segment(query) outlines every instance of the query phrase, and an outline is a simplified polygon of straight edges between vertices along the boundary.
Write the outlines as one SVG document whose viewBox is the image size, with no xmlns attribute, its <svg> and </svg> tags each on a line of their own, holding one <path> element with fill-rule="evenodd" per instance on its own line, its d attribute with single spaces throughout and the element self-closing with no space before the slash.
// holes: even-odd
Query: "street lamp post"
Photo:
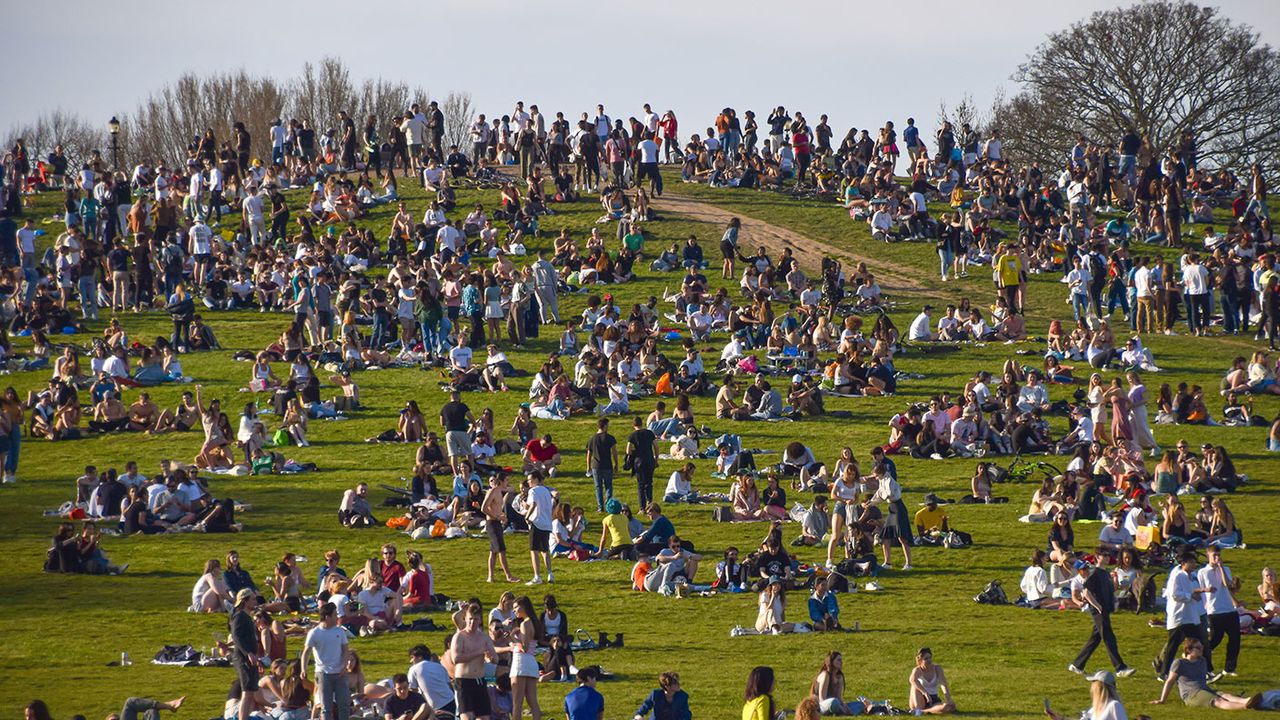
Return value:
<svg viewBox="0 0 1280 720">
<path fill-rule="evenodd" d="M 113 115 L 108 123 L 108 127 L 111 139 L 111 148 L 113 159 L 113 166 L 118 170 L 120 166 L 119 157 L 119 146 L 118 142 L 120 130 L 120 121 Z"/>
</svg>

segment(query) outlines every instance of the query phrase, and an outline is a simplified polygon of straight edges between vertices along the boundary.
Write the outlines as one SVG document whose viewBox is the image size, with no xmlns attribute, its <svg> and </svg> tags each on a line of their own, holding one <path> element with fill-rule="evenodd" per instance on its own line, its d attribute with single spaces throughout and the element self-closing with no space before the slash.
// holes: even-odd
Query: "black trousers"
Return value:
<svg viewBox="0 0 1280 720">
<path fill-rule="evenodd" d="M 653 499 L 653 481 L 655 468 L 637 465 L 634 470 L 638 491 L 638 499 L 639 503 L 637 508 L 642 511 Z"/>
<path fill-rule="evenodd" d="M 1119 669 L 1125 667 L 1124 663 L 1120 656 L 1115 635 L 1111 625 L 1111 613 L 1100 614 L 1092 613 L 1093 628 L 1089 637 L 1073 664 L 1078 669 L 1083 670 L 1092 654 L 1100 643 L 1104 645 L 1114 668 Z"/>
<path fill-rule="evenodd" d="M 1240 640 L 1241 636 L 1239 616 L 1235 611 L 1227 612 L 1209 615 L 1210 639 L 1206 646 L 1206 654 L 1215 650 L 1221 642 L 1224 635 L 1227 639 L 1227 653 L 1223 668 L 1226 672 L 1235 672 L 1240 648 Z"/>
<path fill-rule="evenodd" d="M 1168 631 L 1168 637 L 1165 645 L 1158 659 L 1160 667 L 1160 675 L 1167 675 L 1174 660 L 1177 657 L 1185 638 L 1197 638 L 1204 646 L 1204 656 L 1209 670 L 1213 669 L 1212 661 L 1209 648 L 1201 624 L 1182 624 Z"/>
</svg>

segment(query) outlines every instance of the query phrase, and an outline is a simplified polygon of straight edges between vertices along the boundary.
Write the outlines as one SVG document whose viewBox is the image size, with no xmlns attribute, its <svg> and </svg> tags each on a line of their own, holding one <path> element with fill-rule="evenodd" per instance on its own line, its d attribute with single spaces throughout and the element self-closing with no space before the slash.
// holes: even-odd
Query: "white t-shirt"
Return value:
<svg viewBox="0 0 1280 720">
<path fill-rule="evenodd" d="M 910 340 L 929 340 L 931 337 L 931 327 L 930 318 L 928 314 L 921 311 L 912 322 L 909 328 L 908 336 Z"/>
<path fill-rule="evenodd" d="M 1208 294 L 1208 278 L 1209 274 L 1207 268 L 1203 265 L 1197 264 L 1195 265 L 1188 265 L 1183 268 L 1183 280 L 1186 293 L 1192 295 Z"/>
<path fill-rule="evenodd" d="M 455 347 L 450 350 L 450 357 L 452 362 L 458 367 L 465 369 L 471 368 L 473 358 L 473 352 L 471 348 L 466 346 Z"/>
<path fill-rule="evenodd" d="M 923 213 L 927 211 L 927 206 L 925 196 L 920 192 L 916 191 L 911 193 L 910 197 L 914 207 L 915 212 L 919 213 Z"/>
<path fill-rule="evenodd" d="M 34 228 L 30 229 L 23 227 L 18 230 L 17 234 L 21 252 L 24 254 L 34 254 L 35 250 L 35 245 L 36 231 Z"/>
<path fill-rule="evenodd" d="M 683 496 L 690 494 L 692 491 L 692 485 L 685 475 L 678 471 L 674 471 L 671 475 L 665 488 L 664 495 L 669 495 L 673 494 Z"/>
<path fill-rule="evenodd" d="M 272 143 L 272 147 L 277 149 L 283 147 L 287 133 L 287 129 L 281 124 L 270 127 L 270 135 Z"/>
<path fill-rule="evenodd" d="M 1150 268 L 1143 266 L 1134 271 L 1133 281 L 1136 292 L 1136 297 L 1150 297 L 1153 295 L 1152 286 L 1151 272 Z"/>
<path fill-rule="evenodd" d="M 336 625 L 330 628 L 318 626 L 309 631 L 305 639 L 304 653 L 308 648 L 312 652 L 318 674 L 336 674 L 344 671 L 345 650 L 348 643 L 347 638 L 347 632 L 343 627 Z"/>
<path fill-rule="evenodd" d="M 407 673 L 410 688 L 419 690 L 425 696 L 431 708 L 442 708 L 453 702 L 455 698 L 454 692 L 451 687 L 448 673 L 439 662 L 428 660 L 423 660 L 410 667 Z"/>
<path fill-rule="evenodd" d="M 360 592 L 356 598 L 371 614 L 378 614 L 386 611 L 389 599 L 393 592 L 384 586 L 375 591 L 371 589 L 366 589 Z"/>
<path fill-rule="evenodd" d="M 659 151 L 658 145 L 651 139 L 646 138 L 638 144 L 638 148 L 640 155 L 640 161 L 642 164 L 651 163 L 657 163 L 658 159 Z"/>
<path fill-rule="evenodd" d="M 542 485 L 538 485 L 530 488 L 528 498 L 532 511 L 528 517 L 529 523 L 536 528 L 547 532 L 551 530 L 552 520 L 553 498 L 549 489 Z"/>
</svg>

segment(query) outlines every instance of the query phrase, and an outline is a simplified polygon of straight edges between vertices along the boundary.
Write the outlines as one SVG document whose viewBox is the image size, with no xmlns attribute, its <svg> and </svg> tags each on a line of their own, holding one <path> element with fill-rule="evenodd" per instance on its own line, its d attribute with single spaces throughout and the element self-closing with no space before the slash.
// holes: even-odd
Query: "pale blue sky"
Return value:
<svg viewBox="0 0 1280 720">
<path fill-rule="evenodd" d="M 998 85 L 1012 90 L 1009 74 L 1049 34 L 1097 10 L 1128 3 L 1100 0 L 1062 2 L 918 0 L 904 3 L 821 0 L 806 2 L 610 2 L 606 0 L 399 0 L 220 0 L 216 2 L 63 2 L 12 2 L 6 9 L 6 55 L 26 59 L 20 72 L 11 66 L 0 111 L 0 130 L 60 106 L 94 121 L 130 111 L 142 97 L 185 71 L 205 72 L 240 68 L 285 79 L 296 74 L 304 61 L 333 53 L 344 58 L 356 79 L 381 76 L 424 87 L 436 97 L 453 90 L 470 90 L 481 112 L 508 113 L 518 99 L 573 116 L 602 102 L 611 116 L 639 115 L 642 103 L 677 111 L 683 136 L 706 127 L 722 106 L 765 113 L 779 103 L 815 119 L 826 112 L 837 133 L 913 116 L 930 133 L 940 100 L 953 104 L 967 92 L 985 109 Z M 1254 26 L 1266 43 L 1280 43 L 1280 3 L 1275 0 L 1223 0 L 1219 5 L 1228 18 Z"/>
</svg>

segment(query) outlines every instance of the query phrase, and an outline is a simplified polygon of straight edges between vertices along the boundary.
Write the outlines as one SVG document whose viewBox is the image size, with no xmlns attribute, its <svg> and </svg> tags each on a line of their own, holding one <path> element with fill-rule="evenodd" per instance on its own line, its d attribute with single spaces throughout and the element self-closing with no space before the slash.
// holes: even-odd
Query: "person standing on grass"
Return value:
<svg viewBox="0 0 1280 720">
<path fill-rule="evenodd" d="M 305 675 L 309 655 L 314 658 L 316 666 L 315 680 L 318 694 L 323 710 L 323 720 L 345 720 L 349 717 L 351 704 L 348 680 L 345 670 L 349 650 L 346 630 L 338 625 L 337 611 L 333 603 L 326 602 L 320 608 L 319 614 L 320 624 L 308 632 L 301 656 L 301 674 Z"/>
<path fill-rule="evenodd" d="M 543 485 L 541 473 L 532 472 L 527 475 L 529 486 L 527 493 L 524 513 L 529 525 L 529 538 L 531 561 L 533 569 L 533 578 L 527 584 L 532 586 L 544 582 L 540 573 L 540 557 L 546 572 L 545 582 L 549 583 L 553 582 L 549 541 L 552 527 L 554 499 L 550 490 Z"/>
<path fill-rule="evenodd" d="M 450 401 L 442 406 L 440 413 L 440 421 L 445 433 L 446 445 L 452 469 L 455 475 L 461 472 L 462 465 L 471 458 L 472 443 L 467 431 L 474 419 L 469 408 L 463 403 L 459 392 L 455 390 L 450 393 Z"/>
<path fill-rule="evenodd" d="M 260 680 L 257 660 L 258 650 L 258 635 L 253 618 L 253 612 L 257 605 L 257 592 L 244 587 L 234 597 L 233 611 L 228 620 L 229 633 L 231 642 L 231 662 L 236 671 L 242 690 L 237 720 L 249 720 L 257 704 L 257 690 Z"/>
<path fill-rule="evenodd" d="M 1100 643 L 1104 644 L 1118 676 L 1127 678 L 1136 671 L 1124 663 L 1120 655 L 1111 622 L 1111 615 L 1115 607 L 1114 586 L 1109 572 L 1078 559 L 1073 562 L 1078 575 L 1071 583 L 1073 599 L 1080 604 L 1083 611 L 1089 613 L 1093 622 L 1092 632 L 1075 660 L 1068 667 L 1069 671 L 1082 674 L 1089 658 Z"/>
<path fill-rule="evenodd" d="M 493 643 L 481 624 L 480 606 L 476 603 L 468 602 L 453 615 L 453 622 L 457 630 L 446 653 L 445 666 L 451 669 L 454 681 L 457 712 L 459 720 L 488 720 L 492 713 L 489 693 L 485 684 L 486 662 L 496 661 L 497 657 Z"/>
<path fill-rule="evenodd" d="M 597 422 L 598 430 L 588 442 L 586 448 L 586 459 L 589 475 L 593 478 L 598 512 L 603 512 L 605 500 L 613 498 L 613 480 L 614 470 L 617 465 L 617 443 L 615 437 L 608 433 L 609 419 L 601 417 Z"/>
<path fill-rule="evenodd" d="M 1198 581 L 1197 568 L 1198 560 L 1194 549 L 1186 549 L 1178 555 L 1178 566 L 1170 571 L 1165 588 L 1167 642 L 1159 657 L 1153 661 L 1158 677 L 1163 680 L 1167 675 L 1179 649 L 1187 638 L 1194 638 L 1203 644 L 1206 640 L 1201 624 L 1203 609 L 1208 600 L 1207 596 L 1217 592 L 1212 586 L 1202 587 Z M 1203 656 L 1208 667 L 1212 671 L 1212 660 L 1206 651 Z"/>
<path fill-rule="evenodd" d="M 1240 647 L 1240 627 L 1239 616 L 1236 609 L 1238 602 L 1233 593 L 1239 584 L 1228 567 L 1223 564 L 1219 547 L 1210 545 L 1206 550 L 1207 564 L 1198 571 L 1197 578 L 1201 587 L 1209 591 L 1203 607 L 1208 617 L 1210 633 L 1206 654 L 1215 650 L 1225 635 L 1227 639 L 1226 658 L 1221 671 L 1214 679 L 1219 679 L 1224 676 L 1235 676 Z"/>
<path fill-rule="evenodd" d="M 639 503 L 637 507 L 646 507 L 653 500 L 653 480 L 658 461 L 655 434 L 645 426 L 643 420 L 638 416 L 633 419 L 634 430 L 627 438 L 626 455 L 630 458 L 631 470 L 636 480 Z"/>
<path fill-rule="evenodd" d="M 512 583 L 519 582 L 519 578 L 514 577 L 510 572 L 506 550 L 504 531 L 507 519 L 505 512 L 505 497 L 509 490 L 508 477 L 504 474 L 490 477 L 490 486 L 481 504 L 481 510 L 484 515 L 485 531 L 490 543 L 487 568 L 487 582 L 493 582 L 493 574 L 495 567 L 495 561 L 501 566 L 507 582 Z"/>
</svg>

